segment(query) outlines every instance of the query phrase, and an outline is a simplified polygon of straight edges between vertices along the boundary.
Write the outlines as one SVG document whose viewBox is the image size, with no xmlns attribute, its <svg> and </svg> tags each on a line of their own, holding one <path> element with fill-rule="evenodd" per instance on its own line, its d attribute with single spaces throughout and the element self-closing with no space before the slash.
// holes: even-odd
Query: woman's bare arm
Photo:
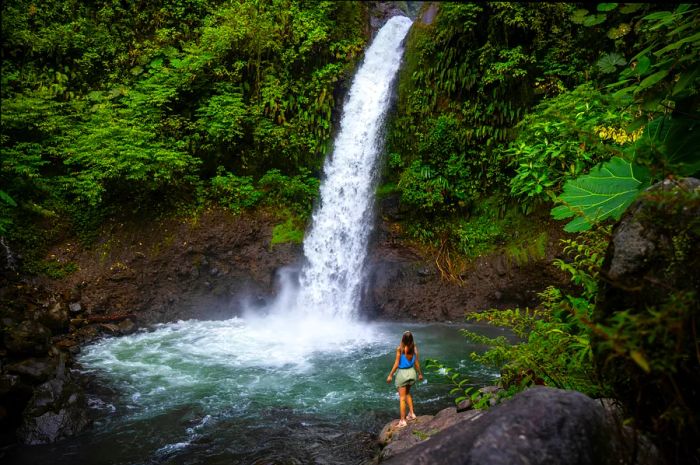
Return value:
<svg viewBox="0 0 700 465">
<path fill-rule="evenodd" d="M 387 383 L 390 383 L 393 376 L 398 367 L 399 363 L 400 355 L 400 349 L 397 348 L 395 361 L 390 373 L 387 378 Z"/>
<path fill-rule="evenodd" d="M 420 366 L 419 359 L 419 355 L 417 345 L 415 348 L 415 358 L 416 356 L 415 365 L 419 376 L 419 380 L 422 380 L 423 378 L 422 370 Z"/>
</svg>

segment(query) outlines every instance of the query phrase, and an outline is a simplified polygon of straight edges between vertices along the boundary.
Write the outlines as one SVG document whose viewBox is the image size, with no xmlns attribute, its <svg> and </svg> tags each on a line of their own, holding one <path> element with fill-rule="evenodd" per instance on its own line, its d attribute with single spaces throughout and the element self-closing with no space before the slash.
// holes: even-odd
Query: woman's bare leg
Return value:
<svg viewBox="0 0 700 465">
<path fill-rule="evenodd" d="M 412 396 L 410 393 L 410 386 L 407 386 L 406 389 L 406 395 L 405 393 L 406 400 L 408 404 L 409 412 L 411 416 L 415 416 L 414 411 Z"/>
<path fill-rule="evenodd" d="M 401 420 L 405 420 L 406 416 L 406 399 L 407 387 L 399 387 L 398 390 L 400 398 L 400 418 Z"/>
</svg>

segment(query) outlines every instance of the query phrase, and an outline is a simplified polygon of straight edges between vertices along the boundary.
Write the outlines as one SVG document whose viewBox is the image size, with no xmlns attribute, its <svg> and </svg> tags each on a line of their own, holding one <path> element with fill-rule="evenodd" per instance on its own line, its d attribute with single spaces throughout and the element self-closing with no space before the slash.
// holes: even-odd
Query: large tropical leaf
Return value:
<svg viewBox="0 0 700 465">
<path fill-rule="evenodd" d="M 604 73 L 612 73 L 616 71 L 618 66 L 623 66 L 627 64 L 626 60 L 620 54 L 613 52 L 604 55 L 598 60 L 596 64 L 600 70 Z"/>
<path fill-rule="evenodd" d="M 609 218 L 619 219 L 624 211 L 638 195 L 640 191 L 649 185 L 650 175 L 646 168 L 631 163 L 619 157 L 613 157 L 610 161 L 597 165 L 588 174 L 569 181 L 564 186 L 563 192 L 557 200 L 563 204 L 552 209 L 551 213 L 554 218 L 559 220 L 574 217 L 563 229 L 568 232 L 577 232 L 587 230 L 594 224 Z"/>
</svg>

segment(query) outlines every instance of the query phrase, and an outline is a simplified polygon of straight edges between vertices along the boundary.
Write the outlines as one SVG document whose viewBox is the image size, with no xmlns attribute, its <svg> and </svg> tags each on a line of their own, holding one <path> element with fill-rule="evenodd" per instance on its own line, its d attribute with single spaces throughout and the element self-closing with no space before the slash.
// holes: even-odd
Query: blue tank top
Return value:
<svg viewBox="0 0 700 465">
<path fill-rule="evenodd" d="M 404 353 L 401 353 L 398 368 L 402 369 L 411 368 L 414 366 L 416 358 L 414 352 L 413 357 L 410 361 L 409 361 Z"/>
</svg>

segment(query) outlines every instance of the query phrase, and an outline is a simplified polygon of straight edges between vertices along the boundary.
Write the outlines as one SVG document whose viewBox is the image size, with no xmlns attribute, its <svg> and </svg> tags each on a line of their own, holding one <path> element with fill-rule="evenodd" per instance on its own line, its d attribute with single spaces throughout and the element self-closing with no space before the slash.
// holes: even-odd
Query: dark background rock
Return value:
<svg viewBox="0 0 700 465">
<path fill-rule="evenodd" d="M 687 463 L 700 464 L 700 449 L 696 440 L 700 435 L 700 364 L 697 347 L 700 330 L 700 222 L 700 180 L 692 178 L 667 179 L 649 188 L 630 206 L 614 229 L 600 275 L 598 297 L 593 318 L 594 323 L 607 327 L 616 327 L 618 312 L 625 309 L 629 318 L 624 327 L 633 334 L 646 334 L 630 344 L 651 367 L 648 373 L 628 354 L 630 347 L 613 349 L 607 340 L 594 332 L 592 340 L 594 360 L 601 374 L 623 405 L 626 416 L 634 417 L 637 427 L 651 434 L 671 463 Z M 650 326 L 661 329 L 652 338 Z"/>
<path fill-rule="evenodd" d="M 48 444 L 73 435 L 83 430 L 89 423 L 87 412 L 87 403 L 83 391 L 69 376 L 52 379 L 39 386 L 35 391 L 23 415 L 23 421 L 18 431 L 19 440 L 26 444 Z"/>
<path fill-rule="evenodd" d="M 30 382 L 34 382 L 38 383 L 43 382 L 55 376 L 59 365 L 55 359 L 47 358 L 38 359 L 34 358 L 28 358 L 12 364 L 10 364 L 6 367 L 6 371 L 11 374 L 15 374 L 27 378 Z"/>
<path fill-rule="evenodd" d="M 483 415 L 471 421 L 460 422 L 436 434 L 418 445 L 384 462 L 389 465 L 417 464 L 486 465 L 551 465 L 611 465 L 621 463 L 614 445 L 617 436 L 601 403 L 575 391 L 567 391 L 544 387 L 534 387 L 489 410 Z M 654 463 L 653 456 L 649 455 L 633 463 L 648 464 Z"/>
<path fill-rule="evenodd" d="M 369 250 L 368 277 L 361 304 L 364 314 L 381 319 L 403 320 L 416 319 L 424 321 L 463 321 L 465 313 L 496 308 L 532 307 L 540 302 L 536 294 L 552 284 L 564 290 L 571 288 L 569 276 L 551 264 L 562 253 L 559 239 L 565 237 L 560 224 L 546 217 L 533 218 L 533 221 L 542 221 L 542 228 L 547 231 L 550 239 L 543 258 L 519 265 L 509 262 L 502 254 L 497 253 L 476 258 L 462 274 L 460 282 L 450 282 L 443 278 L 435 265 L 435 258 L 430 252 L 413 247 L 405 239 L 390 218 L 396 216 L 394 203 L 382 201 L 379 206 L 389 208 L 388 212 L 382 209 L 379 213 L 380 219 Z"/>
<path fill-rule="evenodd" d="M 29 320 L 24 320 L 17 326 L 8 330 L 5 335 L 4 340 L 5 346 L 9 352 L 19 355 L 44 355 L 47 353 L 50 343 L 51 334 L 50 330 L 43 325 L 37 322 Z"/>
</svg>

